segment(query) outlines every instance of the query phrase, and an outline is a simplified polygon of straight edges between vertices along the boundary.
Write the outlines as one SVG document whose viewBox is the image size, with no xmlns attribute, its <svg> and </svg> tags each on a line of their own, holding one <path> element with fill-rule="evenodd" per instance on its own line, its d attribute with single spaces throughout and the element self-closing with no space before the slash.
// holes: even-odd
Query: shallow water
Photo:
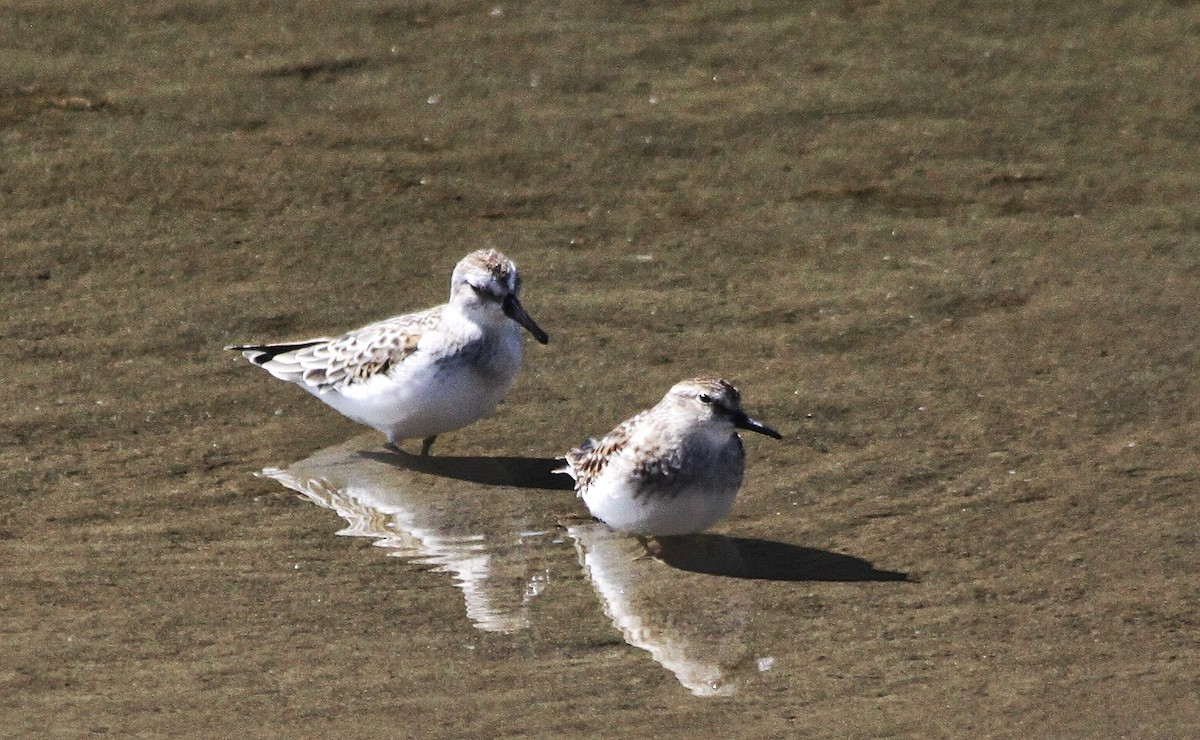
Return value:
<svg viewBox="0 0 1200 740">
<path fill-rule="evenodd" d="M 778 664 L 803 661 L 790 634 L 769 634 L 756 617 L 756 580 L 903 581 L 904 574 L 877 570 L 860 559 L 780 543 L 707 534 L 647 541 L 614 532 L 595 520 L 568 514 L 573 497 L 569 477 L 550 477 L 561 461 L 535 458 L 419 457 L 404 453 L 372 451 L 377 435 L 364 435 L 283 468 L 266 468 L 262 474 L 340 516 L 347 524 L 337 535 L 369 538 L 387 554 L 450 576 L 446 583 L 461 590 L 467 623 L 477 630 L 509 634 L 532 629 L 536 620 L 554 620 L 557 613 L 599 610 L 629 646 L 644 650 L 696 697 L 729 696 L 749 686 L 761 689 L 770 682 L 752 673 L 766 673 Z M 446 619 L 446 642 L 461 641 L 464 622 Z M 595 592 L 591 595 L 559 585 L 579 580 L 582 575 Z M 541 600 L 558 600 L 556 611 L 538 610 Z M 552 644 L 532 660 L 554 660 Z M 570 628 L 561 624 L 550 633 Z"/>
<path fill-rule="evenodd" d="M 1196 492 L 1199 453 L 1200 135 L 1196 114 L 1200 5 L 1189 3 L 626 2 L 225 2 L 69 3 L 26 0 L 0 7 L 0 328 L 9 359 L 0 451 L 0 729 L 14 736 L 478 736 L 1200 737 Z M 352 524 L 257 473 L 351 440 L 374 470 L 381 440 L 221 347 L 320 336 L 445 301 L 451 268 L 466 252 L 493 245 L 520 265 L 524 307 L 553 338 L 529 347 L 514 389 L 493 417 L 439 438 L 434 459 L 379 473 L 406 482 Z M 583 528 L 583 508 L 548 470 L 552 458 L 656 401 L 675 382 L 707 372 L 735 380 L 751 413 L 784 433 L 784 440 L 747 439 L 747 480 L 732 511 L 709 536 L 640 556 L 632 541 Z M 352 526 L 386 536 L 335 537 Z"/>
</svg>

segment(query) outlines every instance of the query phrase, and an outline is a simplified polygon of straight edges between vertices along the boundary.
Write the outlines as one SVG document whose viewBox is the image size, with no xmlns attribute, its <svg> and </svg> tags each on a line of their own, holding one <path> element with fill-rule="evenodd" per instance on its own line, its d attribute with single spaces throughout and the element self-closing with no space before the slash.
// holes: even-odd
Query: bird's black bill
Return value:
<svg viewBox="0 0 1200 740">
<path fill-rule="evenodd" d="M 775 430 L 749 417 L 744 412 L 736 412 L 733 417 L 733 422 L 735 427 L 755 432 L 777 439 L 782 439 L 782 435 Z"/>
<path fill-rule="evenodd" d="M 548 344 L 549 336 L 539 327 L 523 308 L 515 295 L 510 293 L 503 298 L 502 309 L 506 316 L 510 318 L 529 331 L 540 344 Z"/>
</svg>

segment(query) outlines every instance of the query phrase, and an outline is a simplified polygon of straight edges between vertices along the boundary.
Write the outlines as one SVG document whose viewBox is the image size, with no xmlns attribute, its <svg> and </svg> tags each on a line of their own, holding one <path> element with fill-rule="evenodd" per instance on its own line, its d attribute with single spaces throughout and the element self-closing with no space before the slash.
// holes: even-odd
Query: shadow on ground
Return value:
<svg viewBox="0 0 1200 740">
<path fill-rule="evenodd" d="M 550 458 L 463 456 L 419 456 L 399 450 L 381 451 L 359 451 L 362 457 L 411 471 L 480 484 L 535 489 L 573 491 L 573 481 L 569 476 L 552 472 L 564 464 L 560 459 Z"/>
<path fill-rule="evenodd" d="M 906 573 L 879 569 L 867 560 L 853 556 L 768 540 L 733 537 L 715 534 L 700 534 L 683 537 L 657 538 L 654 542 L 654 555 L 670 566 L 685 571 L 746 579 L 801 582 L 814 581 L 897 581 L 912 582 Z"/>
</svg>

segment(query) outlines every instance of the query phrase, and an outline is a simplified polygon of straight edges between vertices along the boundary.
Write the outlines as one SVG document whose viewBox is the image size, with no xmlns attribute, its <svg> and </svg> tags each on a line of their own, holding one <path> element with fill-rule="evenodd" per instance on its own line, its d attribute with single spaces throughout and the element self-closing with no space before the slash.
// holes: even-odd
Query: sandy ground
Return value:
<svg viewBox="0 0 1200 740">
<path fill-rule="evenodd" d="M 1200 10 L 1192 3 L 770 3 L 176 2 L 67 4 L 28 0 L 0 8 L 0 332 L 12 360 L 0 458 L 0 735 L 231 736 L 696 735 L 1195 737 L 1200 734 L 1200 586 L 1197 532 L 1200 260 Z M 453 263 L 480 245 L 502 248 L 522 266 L 526 307 L 553 338 L 546 348 L 530 343 L 519 384 L 495 416 L 438 441 L 442 456 L 547 459 L 656 400 L 676 379 L 716 371 L 739 383 L 748 408 L 787 436 L 748 440 L 749 474 L 735 511 L 717 529 L 731 538 L 905 574 L 908 581 L 722 576 L 651 561 L 677 618 L 727 610 L 774 665 L 733 697 L 699 699 L 609 622 L 566 544 L 537 620 L 515 634 L 473 628 L 449 577 L 335 533 L 344 521 L 253 472 L 301 460 L 364 430 L 221 349 L 232 342 L 316 336 L 443 301 Z M 542 527 L 583 510 L 567 491 L 529 490 L 525 515 Z"/>
</svg>

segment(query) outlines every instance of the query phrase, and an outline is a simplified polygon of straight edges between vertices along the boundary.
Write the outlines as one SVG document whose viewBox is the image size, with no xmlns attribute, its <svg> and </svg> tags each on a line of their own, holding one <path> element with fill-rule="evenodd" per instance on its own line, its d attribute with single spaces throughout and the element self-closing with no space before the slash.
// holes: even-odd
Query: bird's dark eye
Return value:
<svg viewBox="0 0 1200 740">
<path fill-rule="evenodd" d="M 697 397 L 700 402 L 707 404 L 711 403 L 713 399 L 709 394 L 705 393 L 700 393 Z"/>
</svg>

